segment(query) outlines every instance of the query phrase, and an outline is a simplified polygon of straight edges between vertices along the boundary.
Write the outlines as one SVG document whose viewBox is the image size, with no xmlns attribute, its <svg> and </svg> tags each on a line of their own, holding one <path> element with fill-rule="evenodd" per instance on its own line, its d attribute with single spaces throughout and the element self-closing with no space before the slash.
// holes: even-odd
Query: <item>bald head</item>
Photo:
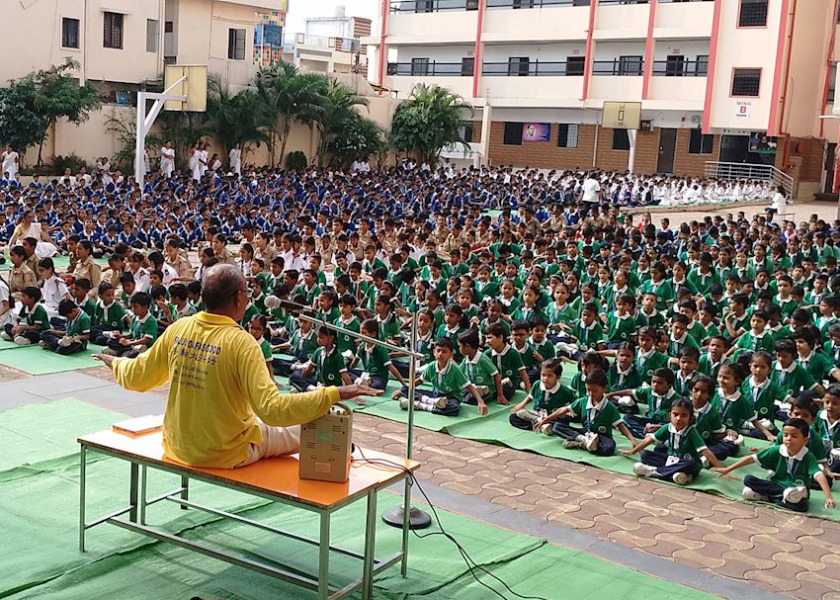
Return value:
<svg viewBox="0 0 840 600">
<path fill-rule="evenodd" d="M 234 265 L 226 264 L 218 264 L 207 269 L 202 278 L 202 299 L 208 311 L 213 312 L 224 312 L 236 303 L 238 292 L 247 287 L 245 277 Z"/>
</svg>

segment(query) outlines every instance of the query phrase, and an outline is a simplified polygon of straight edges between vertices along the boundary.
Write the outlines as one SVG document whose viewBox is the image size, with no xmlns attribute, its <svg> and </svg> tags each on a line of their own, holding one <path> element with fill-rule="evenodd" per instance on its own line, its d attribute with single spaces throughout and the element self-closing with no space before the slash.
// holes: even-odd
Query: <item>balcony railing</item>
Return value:
<svg viewBox="0 0 840 600">
<path fill-rule="evenodd" d="M 417 77 L 436 76 L 461 76 L 470 77 L 474 74 L 471 67 L 460 62 L 445 62 L 429 61 L 422 63 L 405 62 L 389 63 L 387 71 L 389 76 L 413 76 Z"/>
<path fill-rule="evenodd" d="M 642 58 L 634 59 L 624 59 L 618 58 L 613 60 L 599 60 L 593 61 L 593 65 L 592 74 L 598 76 L 639 76 L 643 75 L 644 67 L 644 62 Z"/>
<path fill-rule="evenodd" d="M 429 13 L 449 11 L 479 10 L 479 0 L 390 0 L 390 13 Z M 589 6 L 592 0 L 487 0 L 486 5 L 488 9 L 514 9 L 537 8 L 559 6 Z"/>
<path fill-rule="evenodd" d="M 706 77 L 708 69 L 708 58 L 702 58 L 704 59 L 686 60 L 681 61 L 675 60 L 654 61 L 652 74 L 655 76 L 671 76 L 694 77 Z"/>
<path fill-rule="evenodd" d="M 482 74 L 486 76 L 582 76 L 584 72 L 583 62 L 577 63 L 571 63 L 567 61 L 541 61 L 536 60 L 529 62 L 512 63 L 506 62 L 484 62 L 482 70 Z"/>
</svg>

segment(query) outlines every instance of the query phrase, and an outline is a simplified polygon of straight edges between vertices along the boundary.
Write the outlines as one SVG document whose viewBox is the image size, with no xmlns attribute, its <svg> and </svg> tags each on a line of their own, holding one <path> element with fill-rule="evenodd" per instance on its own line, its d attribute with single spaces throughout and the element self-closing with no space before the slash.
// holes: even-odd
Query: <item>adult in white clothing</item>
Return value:
<svg viewBox="0 0 840 600">
<path fill-rule="evenodd" d="M 6 174 L 8 176 L 8 180 L 15 181 L 18 172 L 19 162 L 19 155 L 11 147 L 7 145 L 2 155 L 2 172 L 0 175 Z"/>
<path fill-rule="evenodd" d="M 165 178 L 171 178 L 175 167 L 175 151 L 172 147 L 172 141 L 167 141 L 161 150 L 160 169 Z"/>
<path fill-rule="evenodd" d="M 241 176 L 241 151 L 240 144 L 236 143 L 229 153 L 229 170 L 238 176 Z"/>
<path fill-rule="evenodd" d="M 784 214 L 787 205 L 785 190 L 783 186 L 779 185 L 776 190 L 776 192 L 772 199 L 771 203 L 772 204 L 765 209 L 768 215 L 768 219 L 772 220 L 774 215 L 779 214 Z"/>
<path fill-rule="evenodd" d="M 201 168 L 199 163 L 201 155 L 200 146 L 196 144 L 190 151 L 188 166 L 192 176 L 192 179 L 197 181 L 201 179 Z"/>
<path fill-rule="evenodd" d="M 39 259 L 51 257 L 58 253 L 58 249 L 49 235 L 42 227 L 42 225 L 34 220 L 34 214 L 32 210 L 26 209 L 17 224 L 9 241 L 9 246 L 13 247 L 17 241 L 30 237 L 37 240 L 35 252 Z"/>
</svg>

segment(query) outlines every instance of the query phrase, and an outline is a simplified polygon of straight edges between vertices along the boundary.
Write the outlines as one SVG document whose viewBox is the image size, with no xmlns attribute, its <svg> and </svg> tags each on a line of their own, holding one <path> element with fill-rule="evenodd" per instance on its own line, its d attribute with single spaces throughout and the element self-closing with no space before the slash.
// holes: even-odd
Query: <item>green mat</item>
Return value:
<svg viewBox="0 0 840 600">
<path fill-rule="evenodd" d="M 443 416 L 424 411 L 415 411 L 414 425 L 430 430 L 441 432 L 454 425 L 463 425 L 487 419 L 480 415 L 476 406 L 462 404 L 458 416 Z M 382 402 L 370 403 L 370 406 L 355 407 L 356 411 L 400 422 L 407 423 L 407 411 L 400 408 L 398 401 L 389 398 Z M 491 403 L 488 407 L 489 415 L 501 413 L 509 414 L 509 407 Z"/>
<path fill-rule="evenodd" d="M 21 346 L 0 352 L 0 364 L 34 375 L 50 374 L 85 369 L 103 365 L 93 359 L 93 354 L 101 353 L 103 347 L 90 345 L 86 351 L 76 354 L 64 356 L 46 350 L 37 345 Z"/>
<path fill-rule="evenodd" d="M 203 597 L 241 599 L 315 597 L 311 592 L 178 548 L 105 525 L 88 531 L 88 554 L 77 553 L 78 466 L 73 438 L 119 419 L 123 416 L 69 399 L 0 413 L 0 442 L 6 454 L 2 469 L 37 461 L 43 470 L 10 483 L 1 478 L 8 470 L 0 470 L 0 512 L 3 516 L 3 542 L 0 546 L 0 598 L 42 598 L 59 599 L 98 598 L 142 599 Z M 556 598 L 557 581 L 563 581 L 563 593 L 581 600 L 603 598 L 608 592 L 628 600 L 669 597 L 681 600 L 707 599 L 711 596 L 564 548 L 557 547 L 535 537 L 519 535 L 451 513 L 438 510 L 445 528 L 462 543 L 476 562 L 500 576 L 520 594 Z M 375 597 L 387 600 L 456 599 L 484 600 L 497 597 L 473 581 L 455 548 L 438 535 L 424 539 L 410 538 L 409 577 L 402 579 L 396 566 L 377 577 Z M 148 522 L 189 537 L 227 546 L 252 557 L 281 559 L 294 569 L 312 573 L 316 548 L 276 536 L 230 521 L 221 521 L 198 511 L 183 511 L 166 502 L 149 508 Z M 191 488 L 193 499 L 310 536 L 317 532 L 317 517 L 305 512 L 269 503 L 197 482 Z M 102 459 L 88 467 L 88 519 L 124 504 L 127 497 L 128 464 L 112 459 Z M 332 522 L 333 542 L 357 551 L 362 551 L 364 506 L 360 502 L 337 513 Z M 331 555 L 331 582 L 341 584 L 359 575 L 360 562 L 335 554 Z M 383 556 L 399 548 L 400 531 L 378 523 L 377 553 Z M 149 495 L 175 486 L 178 477 L 151 470 L 149 480 Z M 9 431 L 32 441 L 28 446 L 5 446 Z M 380 496 L 380 512 L 398 502 L 399 496 L 384 491 Z M 69 452 L 64 461 L 50 463 L 63 448 Z"/>
<path fill-rule="evenodd" d="M 0 351 L 5 350 L 19 348 L 22 347 L 12 341 L 8 341 L 0 338 Z"/>
</svg>

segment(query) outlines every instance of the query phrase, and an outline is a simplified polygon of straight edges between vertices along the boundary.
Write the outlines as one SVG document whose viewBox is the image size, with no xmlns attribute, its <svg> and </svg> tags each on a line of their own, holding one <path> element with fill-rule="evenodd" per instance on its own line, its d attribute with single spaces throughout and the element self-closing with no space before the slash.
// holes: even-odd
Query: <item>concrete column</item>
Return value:
<svg viewBox="0 0 840 600">
<path fill-rule="evenodd" d="M 483 108 L 482 123 L 482 132 L 480 145 L 481 163 L 483 165 L 489 164 L 489 150 L 490 144 L 489 142 L 492 119 L 492 106 L 486 101 Z"/>
</svg>

